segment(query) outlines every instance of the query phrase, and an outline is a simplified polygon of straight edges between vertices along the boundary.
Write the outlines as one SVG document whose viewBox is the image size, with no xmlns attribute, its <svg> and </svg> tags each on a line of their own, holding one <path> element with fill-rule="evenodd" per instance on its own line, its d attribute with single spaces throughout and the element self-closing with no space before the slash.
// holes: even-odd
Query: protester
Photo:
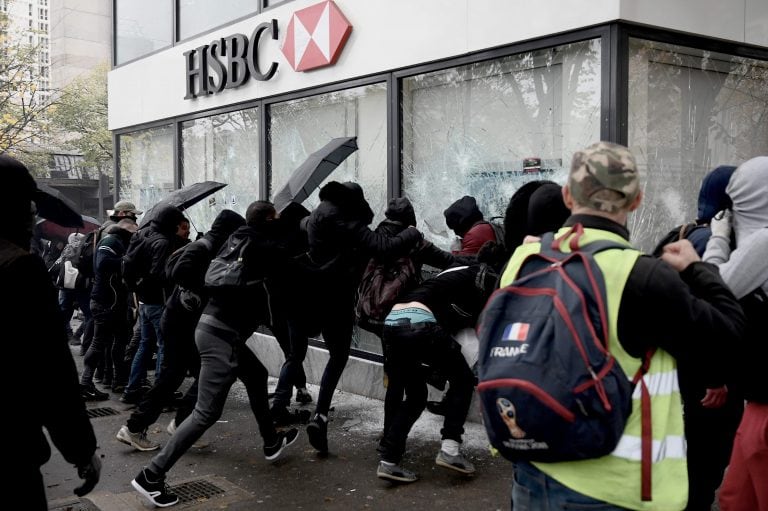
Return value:
<svg viewBox="0 0 768 511">
<path fill-rule="evenodd" d="M 726 374 L 724 380 L 718 378 L 718 374 L 702 374 L 694 368 L 688 367 L 684 360 L 679 360 L 678 367 L 680 391 L 683 402 L 687 456 L 689 497 L 686 511 L 710 510 L 715 499 L 715 492 L 720 486 L 732 452 L 734 438 L 743 413 L 744 403 L 743 395 L 738 385 L 734 385 L 735 374 Z M 699 256 L 703 256 L 711 234 L 710 223 L 717 212 L 730 208 L 732 203 L 725 190 L 736 167 L 730 166 L 718 166 L 703 178 L 698 198 L 698 213 L 695 222 L 674 227 L 653 251 L 653 256 L 661 256 L 667 243 L 685 238 L 692 243 Z"/>
<path fill-rule="evenodd" d="M 139 302 L 139 320 L 141 324 L 141 340 L 132 362 L 129 379 L 120 401 L 137 405 L 144 391 L 142 386 L 152 355 L 152 339 L 156 341 L 157 349 L 156 353 L 155 378 L 161 374 L 164 348 L 164 341 L 160 324 L 165 303 L 173 288 L 165 275 L 165 264 L 171 253 L 188 242 L 189 222 L 177 207 L 162 204 L 148 226 L 142 229 L 132 238 L 131 243 L 123 259 L 123 277 L 136 294 Z"/>
<path fill-rule="evenodd" d="M 195 338 L 201 361 L 197 402 L 191 415 L 179 425 L 169 441 L 132 482 L 133 487 L 157 506 L 164 507 L 178 503 L 178 497 L 169 490 L 164 482 L 166 474 L 180 458 L 220 417 L 231 386 L 239 378 L 245 385 L 251 407 L 264 443 L 263 450 L 266 459 L 270 461 L 277 459 L 286 447 L 295 442 L 299 430 L 276 431 L 269 409 L 267 394 L 267 370 L 245 343 L 257 328 L 270 322 L 270 297 L 262 284 L 224 289 L 209 289 L 210 297 L 197 326 Z M 237 229 L 230 237 L 227 244 L 248 238 L 249 244 L 242 257 L 247 282 L 262 281 L 267 278 L 278 278 L 273 287 L 280 289 L 280 275 L 289 275 L 294 269 L 284 251 L 275 241 L 278 235 L 274 232 L 276 212 L 273 205 L 266 201 L 255 201 L 246 210 L 246 226 Z"/>
<path fill-rule="evenodd" d="M 109 395 L 96 389 L 93 380 L 98 366 L 112 367 L 114 375 L 110 375 L 112 390 L 117 392 L 127 381 L 127 369 L 124 359 L 124 351 L 131 333 L 128 310 L 129 293 L 122 280 L 121 273 L 121 261 L 131 238 L 138 228 L 133 220 L 126 218 L 107 229 L 96 250 L 95 275 L 91 297 L 91 306 L 94 316 L 94 335 L 84 359 L 84 367 L 80 382 L 83 400 L 107 400 Z M 112 364 L 105 363 L 108 357 L 112 359 Z"/>
<path fill-rule="evenodd" d="M 475 198 L 471 196 L 463 196 L 448 207 L 444 212 L 446 224 L 460 238 L 458 247 L 452 247 L 452 252 L 456 255 L 475 255 L 487 241 L 499 241 L 493 228 L 484 218 L 483 214 L 478 207 Z"/>
<path fill-rule="evenodd" d="M 723 283 L 714 267 L 700 261 L 690 242 L 682 241 L 667 246 L 662 260 L 643 255 L 630 247 L 626 224 L 629 213 L 640 207 L 642 196 L 637 167 L 633 155 L 626 147 L 600 141 L 574 155 L 563 198 L 572 215 L 558 233 L 560 237 L 583 227 L 584 231 L 578 240 L 580 246 L 601 239 L 627 245 L 626 250 L 605 250 L 595 257 L 606 282 L 607 311 L 610 323 L 609 349 L 629 379 L 635 374 L 649 350 L 653 350 L 645 380 L 649 387 L 653 443 L 652 456 L 644 458 L 650 463 L 652 482 L 642 477 L 642 452 L 640 390 L 633 395 L 632 411 L 617 447 L 610 455 L 595 459 L 547 463 L 514 462 L 513 507 L 531 503 L 551 509 L 566 509 L 570 506 L 598 506 L 602 509 L 684 509 L 687 500 L 686 471 L 682 408 L 677 387 L 676 358 L 684 358 L 703 370 L 717 371 L 716 354 L 722 346 L 737 346 L 744 327 L 744 316 L 734 296 Z M 541 250 L 538 242 L 518 246 L 500 281 L 505 287 L 513 281 L 527 255 Z M 572 234 L 561 242 L 567 248 Z"/>
<path fill-rule="evenodd" d="M 24 334 L 4 344 L 4 356 L 8 362 L 2 372 L 3 405 L 8 417 L 13 417 L 13 446 L 5 457 L 4 487 L 9 506 L 18 509 L 43 511 L 48 509 L 43 478 L 39 468 L 50 459 L 51 449 L 43 429 L 67 462 L 76 466 L 78 474 L 85 482 L 74 490 L 77 495 L 88 494 L 99 481 L 101 462 L 96 452 L 96 439 L 79 394 L 75 364 L 71 356 L 54 289 L 41 257 L 29 253 L 38 198 L 41 194 L 24 164 L 7 155 L 0 155 L 0 175 L 3 179 L 2 200 L 4 211 L 0 229 L 0 323 L 7 325 L 24 325 Z M 36 377 L 29 380 L 29 361 L 35 361 Z M 19 382 L 26 382 L 28 392 L 19 392 Z"/>
<path fill-rule="evenodd" d="M 320 454 L 328 451 L 327 431 L 328 415 L 334 391 L 348 360 L 352 339 L 354 300 L 364 265 L 372 256 L 386 256 L 395 257 L 406 254 L 422 240 L 422 234 L 414 228 L 408 228 L 393 237 L 375 233 L 368 228 L 374 216 L 364 196 L 362 188 L 356 183 L 340 183 L 332 181 L 321 188 L 319 194 L 321 202 L 308 219 L 309 257 L 321 270 L 312 290 L 316 297 L 313 307 L 329 356 L 321 381 L 314 416 L 306 428 L 310 443 Z"/>
<path fill-rule="evenodd" d="M 409 432 L 425 408 L 427 400 L 427 379 L 435 370 L 448 380 L 449 388 L 446 394 L 441 446 L 435 461 L 437 465 L 466 474 L 475 473 L 474 465 L 460 453 L 459 447 L 462 442 L 463 428 L 472 398 L 475 378 L 462 353 L 460 345 L 451 336 L 462 329 L 474 326 L 481 311 L 496 284 L 498 277 L 486 264 L 451 268 L 426 281 L 400 298 L 386 319 L 382 337 L 385 347 L 385 362 L 390 385 L 398 398 L 405 391 L 406 399 L 386 405 L 384 434 L 380 443 L 381 460 L 377 469 L 377 477 L 393 481 L 410 483 L 418 479 L 417 474 L 400 466 Z"/>
<path fill-rule="evenodd" d="M 245 219 L 236 212 L 225 209 L 218 214 L 207 233 L 201 238 L 179 249 L 169 258 L 167 272 L 169 280 L 174 283 L 174 289 L 167 301 L 161 321 L 161 327 L 165 344 L 162 372 L 155 380 L 153 385 L 143 396 L 136 409 L 117 433 L 117 439 L 139 450 L 145 451 L 157 449 L 159 444 L 149 441 L 146 435 L 147 428 L 157 420 L 166 404 L 172 400 L 174 393 L 180 386 L 188 372 L 192 373 L 195 379 L 183 400 L 184 405 L 178 407 L 176 415 L 168 427 L 169 432 L 174 432 L 177 424 L 181 424 L 191 412 L 197 397 L 198 384 L 197 379 L 200 367 L 200 362 L 194 340 L 195 330 L 208 298 L 204 288 L 204 277 L 210 262 L 234 231 L 245 224 Z"/>
<path fill-rule="evenodd" d="M 739 166 L 732 176 L 726 190 L 732 202 L 732 214 L 728 211 L 713 218 L 711 225 L 711 234 L 703 259 L 718 266 L 723 279 L 743 305 L 748 321 L 745 339 L 738 351 L 731 347 L 729 351 L 735 354 L 738 382 L 742 386 L 746 402 L 743 417 L 736 433 L 732 454 L 719 495 L 719 503 L 721 511 L 768 511 L 768 402 L 768 380 L 766 376 L 768 315 L 768 257 L 768 156 L 760 156 L 749 160 Z M 735 249 L 731 249 L 731 239 L 735 239 Z"/>
</svg>

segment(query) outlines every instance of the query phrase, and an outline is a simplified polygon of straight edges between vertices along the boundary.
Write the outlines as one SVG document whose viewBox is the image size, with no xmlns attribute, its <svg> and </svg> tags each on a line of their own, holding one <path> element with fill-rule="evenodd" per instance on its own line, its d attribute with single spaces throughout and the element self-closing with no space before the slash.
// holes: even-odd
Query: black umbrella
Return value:
<svg viewBox="0 0 768 511">
<path fill-rule="evenodd" d="M 227 184 L 213 181 L 205 181 L 203 182 L 195 183 L 173 191 L 157 203 L 144 214 L 141 219 L 140 226 L 148 225 L 155 216 L 158 210 L 160 205 L 168 205 L 177 207 L 182 210 L 187 209 L 201 200 L 228 185 Z"/>
<path fill-rule="evenodd" d="M 288 181 L 274 196 L 273 201 L 278 212 L 287 207 L 290 202 L 300 203 L 310 196 L 315 189 L 352 153 L 358 149 L 356 137 L 343 137 L 333 139 L 322 148 L 310 155 L 292 174 Z"/>
<path fill-rule="evenodd" d="M 50 220 L 63 227 L 77 227 L 81 228 L 84 226 L 82 217 L 75 203 L 68 198 L 60 191 L 48 185 L 42 183 L 38 181 L 37 184 L 38 191 L 34 198 L 37 209 L 37 215 L 43 218 Z"/>
</svg>

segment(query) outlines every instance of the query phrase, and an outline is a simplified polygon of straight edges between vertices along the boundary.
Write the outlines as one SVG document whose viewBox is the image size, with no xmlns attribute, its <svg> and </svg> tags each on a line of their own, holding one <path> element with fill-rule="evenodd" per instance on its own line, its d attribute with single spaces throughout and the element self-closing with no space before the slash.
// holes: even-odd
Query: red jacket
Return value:
<svg viewBox="0 0 768 511">
<path fill-rule="evenodd" d="M 461 241 L 461 250 L 451 252 L 455 255 L 476 255 L 482 246 L 488 241 L 496 241 L 495 232 L 489 223 L 483 220 L 476 223 L 466 232 Z"/>
</svg>

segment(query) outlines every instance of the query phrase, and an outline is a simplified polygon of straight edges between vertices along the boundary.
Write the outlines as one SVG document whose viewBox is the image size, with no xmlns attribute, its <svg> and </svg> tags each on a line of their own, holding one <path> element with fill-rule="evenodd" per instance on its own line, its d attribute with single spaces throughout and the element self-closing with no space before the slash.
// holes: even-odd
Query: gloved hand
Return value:
<svg viewBox="0 0 768 511">
<path fill-rule="evenodd" d="M 101 462 L 97 454 L 94 454 L 91 459 L 87 464 L 77 467 L 78 476 L 85 481 L 79 486 L 74 489 L 74 493 L 79 497 L 81 497 L 93 490 L 100 478 Z"/>
<path fill-rule="evenodd" d="M 731 232 L 732 228 L 731 224 L 732 218 L 732 211 L 727 209 L 717 213 L 711 221 L 710 226 L 713 237 L 718 236 L 730 241 Z"/>
</svg>

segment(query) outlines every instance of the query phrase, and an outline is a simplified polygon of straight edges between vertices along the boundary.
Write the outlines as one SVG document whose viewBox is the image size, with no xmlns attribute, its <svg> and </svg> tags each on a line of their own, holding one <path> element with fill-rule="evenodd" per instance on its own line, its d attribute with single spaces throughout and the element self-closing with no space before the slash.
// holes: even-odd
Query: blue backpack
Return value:
<svg viewBox="0 0 768 511">
<path fill-rule="evenodd" d="M 629 380 L 608 349 L 608 321 L 605 285 L 602 274 L 593 257 L 602 250 L 630 248 L 611 241 L 596 241 L 579 248 L 578 241 L 584 230 L 578 224 L 561 238 L 555 239 L 553 233 L 544 234 L 541 241 L 541 252 L 527 256 L 512 284 L 494 292 L 480 316 L 478 324 L 479 356 L 478 388 L 485 427 L 491 444 L 507 459 L 552 462 L 594 458 L 606 455 L 613 451 L 622 435 L 631 410 L 634 385 L 648 368 L 645 363 L 633 381 Z M 575 232 L 570 244 L 571 252 L 561 252 L 560 241 Z"/>
</svg>

